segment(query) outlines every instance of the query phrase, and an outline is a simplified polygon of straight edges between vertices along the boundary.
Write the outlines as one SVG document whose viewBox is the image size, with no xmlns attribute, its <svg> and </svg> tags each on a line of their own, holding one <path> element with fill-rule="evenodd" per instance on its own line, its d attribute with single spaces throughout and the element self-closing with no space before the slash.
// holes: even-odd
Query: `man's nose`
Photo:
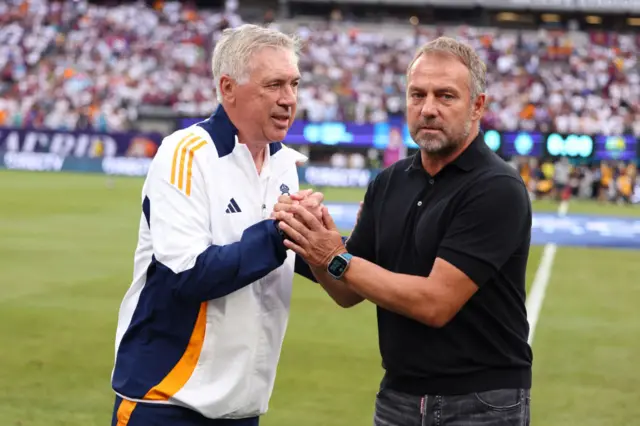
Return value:
<svg viewBox="0 0 640 426">
<path fill-rule="evenodd" d="M 421 115 L 426 118 L 432 118 L 437 116 L 438 114 L 434 96 L 426 96 L 421 111 Z"/>
<path fill-rule="evenodd" d="M 282 106 L 292 107 L 296 103 L 297 99 L 296 95 L 292 87 L 286 85 L 282 90 L 281 95 L 277 103 Z"/>
</svg>

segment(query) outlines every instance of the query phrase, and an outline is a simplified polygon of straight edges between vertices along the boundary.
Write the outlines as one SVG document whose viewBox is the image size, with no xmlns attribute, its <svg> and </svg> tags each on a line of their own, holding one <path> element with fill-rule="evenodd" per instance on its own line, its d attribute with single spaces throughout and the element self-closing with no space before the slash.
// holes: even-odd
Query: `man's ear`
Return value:
<svg viewBox="0 0 640 426">
<path fill-rule="evenodd" d="M 219 87 L 218 89 L 223 99 L 232 104 L 235 100 L 235 95 L 237 84 L 232 78 L 226 75 L 222 75 L 220 79 Z"/>
<path fill-rule="evenodd" d="M 476 97 L 473 103 L 472 108 L 472 120 L 480 120 L 484 113 L 487 99 L 486 94 L 482 93 Z"/>
</svg>

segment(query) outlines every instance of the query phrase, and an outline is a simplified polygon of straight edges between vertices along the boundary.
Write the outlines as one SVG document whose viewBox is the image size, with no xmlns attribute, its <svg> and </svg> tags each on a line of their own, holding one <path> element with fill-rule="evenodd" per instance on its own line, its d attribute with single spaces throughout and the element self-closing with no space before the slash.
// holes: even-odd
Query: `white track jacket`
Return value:
<svg viewBox="0 0 640 426">
<path fill-rule="evenodd" d="M 116 335 L 116 355 L 111 384 L 115 392 L 129 402 L 179 405 L 195 410 L 209 418 L 241 418 L 261 415 L 267 411 L 288 319 L 295 260 L 295 253 L 286 250 L 272 220 L 268 218 L 280 194 L 298 192 L 299 186 L 296 162 L 305 162 L 307 158 L 277 142 L 270 144 L 262 172 L 259 176 L 249 150 L 237 142 L 236 129 L 220 106 L 209 119 L 170 135 L 164 139 L 151 165 L 143 187 L 139 239 L 135 253 L 133 281 L 121 304 Z"/>
</svg>

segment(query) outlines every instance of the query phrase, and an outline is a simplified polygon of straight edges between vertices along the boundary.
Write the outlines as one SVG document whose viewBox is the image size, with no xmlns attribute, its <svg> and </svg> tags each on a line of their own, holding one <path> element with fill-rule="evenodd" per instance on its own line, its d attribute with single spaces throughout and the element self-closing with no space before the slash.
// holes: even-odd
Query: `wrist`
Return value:
<svg viewBox="0 0 640 426">
<path fill-rule="evenodd" d="M 274 226 L 276 230 L 283 243 L 284 241 L 284 240 L 288 239 L 288 237 L 284 231 L 280 228 L 279 223 L 280 225 L 280 220 L 274 218 L 273 223 Z"/>
<path fill-rule="evenodd" d="M 350 265 L 353 255 L 349 253 L 345 250 L 342 250 L 334 255 L 329 262 L 326 268 L 327 273 L 335 279 L 340 281 L 344 276 L 348 269 Z"/>
<path fill-rule="evenodd" d="M 334 258 L 334 257 L 348 253 L 347 248 L 343 245 L 341 246 L 336 248 L 325 260 L 319 267 L 325 270 L 327 270 L 327 269 Z"/>
</svg>

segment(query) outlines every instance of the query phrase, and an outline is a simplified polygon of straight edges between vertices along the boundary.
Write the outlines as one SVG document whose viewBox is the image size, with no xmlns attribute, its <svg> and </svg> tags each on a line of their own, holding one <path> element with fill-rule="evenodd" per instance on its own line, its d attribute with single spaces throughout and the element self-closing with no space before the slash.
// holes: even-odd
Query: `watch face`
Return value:
<svg viewBox="0 0 640 426">
<path fill-rule="evenodd" d="M 344 259 L 340 257 L 335 257 L 330 264 L 328 268 L 329 273 L 335 276 L 342 276 L 342 275 L 345 271 L 348 265 L 348 262 Z"/>
</svg>

